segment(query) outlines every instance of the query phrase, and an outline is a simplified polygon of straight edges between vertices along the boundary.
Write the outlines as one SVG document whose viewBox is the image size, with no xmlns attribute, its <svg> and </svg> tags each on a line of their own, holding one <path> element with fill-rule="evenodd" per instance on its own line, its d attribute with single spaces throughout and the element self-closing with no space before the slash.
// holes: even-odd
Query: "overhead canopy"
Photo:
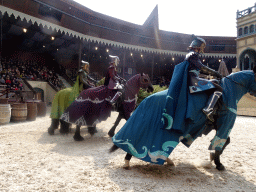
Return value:
<svg viewBox="0 0 256 192">
<path fill-rule="evenodd" d="M 46 34 L 50 35 L 54 32 L 63 33 L 67 36 L 78 38 L 87 41 L 102 44 L 119 48 L 129 49 L 130 50 L 146 52 L 171 55 L 176 56 L 174 55 L 180 56 L 184 56 L 188 53 L 186 52 L 174 51 L 168 50 L 164 50 L 151 48 L 139 46 L 128 44 L 117 42 L 109 40 L 91 36 L 86 35 L 69 29 L 64 27 L 32 16 L 15 10 L 9 8 L 4 6 L 0 5 L 0 10 L 3 16 L 6 12 L 9 16 L 13 15 L 17 20 L 19 17 L 22 24 L 22 26 L 26 27 L 28 25 L 33 24 L 33 25 L 37 23 L 38 26 L 41 26 Z M 209 53 L 205 53 L 206 58 L 207 57 L 211 57 L 216 58 L 214 57 L 222 58 L 226 57 L 227 58 L 235 58 L 237 54 L 226 54 L 214 53 L 216 54 Z M 17 31 L 14 27 L 11 31 Z M 44 38 L 42 37 L 37 37 L 40 38 Z"/>
</svg>

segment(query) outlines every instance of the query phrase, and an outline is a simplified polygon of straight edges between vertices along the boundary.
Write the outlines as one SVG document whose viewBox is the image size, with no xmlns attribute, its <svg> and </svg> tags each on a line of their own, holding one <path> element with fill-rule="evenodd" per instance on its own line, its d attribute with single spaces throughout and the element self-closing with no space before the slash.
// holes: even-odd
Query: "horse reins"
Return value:
<svg viewBox="0 0 256 192">
<path fill-rule="evenodd" d="M 226 78 L 238 85 L 242 86 L 242 87 L 246 88 L 243 84 L 239 83 L 232 79 L 226 76 L 225 78 Z"/>
<path fill-rule="evenodd" d="M 242 87 L 246 88 L 243 84 L 239 83 L 232 79 L 228 77 L 224 77 L 226 78 L 238 85 L 242 86 Z M 256 91 L 249 91 L 252 93 L 256 94 Z"/>
</svg>

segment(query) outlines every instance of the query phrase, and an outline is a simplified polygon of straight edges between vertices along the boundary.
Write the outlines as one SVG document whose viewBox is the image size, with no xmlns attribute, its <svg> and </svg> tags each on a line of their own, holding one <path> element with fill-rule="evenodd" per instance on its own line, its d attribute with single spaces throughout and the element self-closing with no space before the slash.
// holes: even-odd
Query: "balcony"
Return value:
<svg viewBox="0 0 256 192">
<path fill-rule="evenodd" d="M 256 2 L 255 5 L 246 9 L 241 11 L 237 11 L 237 19 L 241 18 L 242 17 L 246 16 L 254 12 L 256 12 Z"/>
</svg>

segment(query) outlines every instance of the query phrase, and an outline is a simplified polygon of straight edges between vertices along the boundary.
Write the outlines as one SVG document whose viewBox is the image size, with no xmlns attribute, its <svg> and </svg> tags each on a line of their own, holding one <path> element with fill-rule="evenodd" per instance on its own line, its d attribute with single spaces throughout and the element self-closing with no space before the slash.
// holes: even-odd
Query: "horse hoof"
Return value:
<svg viewBox="0 0 256 192">
<path fill-rule="evenodd" d="M 220 171 L 224 171 L 225 169 L 225 167 L 221 164 L 217 166 L 216 165 L 216 169 Z"/>
<path fill-rule="evenodd" d="M 48 134 L 50 135 L 54 135 L 54 129 L 48 128 Z"/>
<path fill-rule="evenodd" d="M 168 166 L 175 166 L 174 162 L 170 159 L 168 157 L 166 161 Z"/>
<path fill-rule="evenodd" d="M 127 170 L 131 170 L 131 167 L 129 166 L 123 166 L 123 169 Z"/>
<path fill-rule="evenodd" d="M 83 141 L 85 139 L 83 137 L 79 136 L 75 136 L 73 137 L 75 141 Z"/>
<path fill-rule="evenodd" d="M 88 127 L 88 131 L 91 136 L 92 136 L 96 133 L 98 132 L 96 128 L 97 127 Z"/>
</svg>

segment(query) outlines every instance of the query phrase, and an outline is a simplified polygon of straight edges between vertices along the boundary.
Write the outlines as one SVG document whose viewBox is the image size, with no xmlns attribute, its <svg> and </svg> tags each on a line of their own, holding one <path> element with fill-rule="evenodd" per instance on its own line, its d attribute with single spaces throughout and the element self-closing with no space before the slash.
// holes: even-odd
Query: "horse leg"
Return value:
<svg viewBox="0 0 256 192">
<path fill-rule="evenodd" d="M 170 159 L 168 158 L 166 159 L 167 165 L 174 166 L 175 166 L 174 162 Z"/>
<path fill-rule="evenodd" d="M 73 137 L 75 141 L 83 141 L 84 139 L 80 134 L 80 130 L 81 126 L 79 125 L 77 125 L 76 128 L 75 135 Z"/>
<path fill-rule="evenodd" d="M 123 117 L 124 119 L 124 117 L 123 113 L 119 112 L 119 114 L 115 122 L 113 127 L 109 130 L 108 134 L 111 138 L 112 137 L 115 135 L 115 130 L 118 125 L 120 122 Z"/>
<path fill-rule="evenodd" d="M 125 157 L 125 163 L 123 167 L 124 169 L 128 170 L 132 169 L 130 167 L 130 164 L 129 164 L 132 157 L 132 155 L 128 153 L 127 153 Z"/>
<path fill-rule="evenodd" d="M 225 170 L 225 168 L 221 162 L 220 161 L 220 156 L 223 152 L 226 147 L 230 142 L 230 138 L 229 136 L 225 143 L 221 151 L 215 151 L 215 153 L 211 153 L 210 156 L 210 160 L 212 161 L 213 159 L 216 166 L 216 170 L 217 169 L 220 171 Z"/>
<path fill-rule="evenodd" d="M 129 170 L 130 170 L 130 167 L 129 163 L 132 157 L 132 155 L 128 153 L 127 153 L 125 157 L 125 163 L 123 167 L 124 169 Z M 109 153 L 112 153 L 118 149 L 119 149 L 119 147 L 115 145 L 114 145 L 109 149 Z"/>
<path fill-rule="evenodd" d="M 60 132 L 62 134 L 68 134 L 70 131 L 70 124 L 62 120 L 60 120 L 61 125 Z"/>
<path fill-rule="evenodd" d="M 92 136 L 96 133 L 98 132 L 96 128 L 96 126 L 90 126 L 92 127 L 88 127 L 88 131 L 91 136 Z"/>
<path fill-rule="evenodd" d="M 48 134 L 50 135 L 54 135 L 54 130 L 57 129 L 58 129 L 59 123 L 59 119 L 52 119 L 52 121 L 50 127 L 48 129 Z"/>
</svg>

